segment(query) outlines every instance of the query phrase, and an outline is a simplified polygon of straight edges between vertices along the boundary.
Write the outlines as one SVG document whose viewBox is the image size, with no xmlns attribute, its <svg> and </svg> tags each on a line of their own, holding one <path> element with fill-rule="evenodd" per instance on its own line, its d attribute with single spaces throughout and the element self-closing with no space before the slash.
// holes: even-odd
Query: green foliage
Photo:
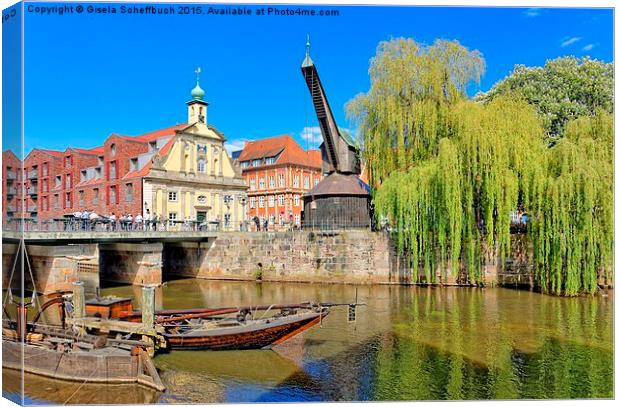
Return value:
<svg viewBox="0 0 620 407">
<path fill-rule="evenodd" d="M 510 213 L 522 207 L 530 214 L 532 242 L 537 284 L 545 291 L 556 294 L 574 295 L 596 291 L 597 272 L 610 269 L 613 242 L 613 120 L 610 114 L 600 111 L 593 116 L 579 118 L 566 125 L 566 137 L 551 149 L 545 146 L 543 124 L 534 107 L 520 95 L 498 96 L 483 104 L 471 102 L 463 96 L 467 80 L 476 80 L 484 64 L 479 53 L 469 51 L 457 43 L 437 42 L 431 47 L 422 48 L 411 40 L 398 39 L 379 45 L 377 56 L 371 62 L 371 87 L 368 93 L 356 96 L 348 105 L 349 113 L 359 121 L 377 216 L 389 218 L 399 250 L 407 255 L 416 274 L 423 270 L 427 281 L 434 283 L 438 269 L 443 277 L 455 277 L 462 267 L 465 272 L 459 277 L 473 283 L 483 283 L 480 264 L 486 259 L 505 258 L 510 248 Z"/>
<path fill-rule="evenodd" d="M 496 84 L 492 89 L 485 93 L 478 94 L 475 99 L 486 103 L 502 95 L 517 94 L 524 98 L 530 103 L 535 106 L 542 119 L 546 131 L 550 137 L 554 139 L 562 136 L 566 123 L 572 119 L 581 116 L 593 116 L 597 110 L 603 110 L 612 114 L 613 106 L 613 63 L 605 63 L 601 61 L 593 60 L 588 57 L 578 58 L 572 57 L 562 57 L 549 61 L 542 67 L 526 67 L 522 65 L 517 65 L 509 76 Z"/>
<path fill-rule="evenodd" d="M 532 230 L 536 263 L 537 280 L 543 289 L 555 294 L 577 295 L 581 292 L 595 292 L 599 271 L 608 276 L 613 258 L 613 118 L 611 114 L 601 112 L 595 116 L 578 118 L 567 125 L 566 136 L 547 152 L 547 176 L 540 184 L 536 199 L 531 206 L 536 220 Z"/>
</svg>

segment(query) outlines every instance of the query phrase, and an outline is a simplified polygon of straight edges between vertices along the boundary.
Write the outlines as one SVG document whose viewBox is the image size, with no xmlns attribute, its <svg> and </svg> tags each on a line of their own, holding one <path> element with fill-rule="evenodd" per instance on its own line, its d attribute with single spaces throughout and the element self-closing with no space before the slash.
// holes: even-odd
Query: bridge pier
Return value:
<svg viewBox="0 0 620 407">
<path fill-rule="evenodd" d="M 167 276 L 195 278 L 206 265 L 207 256 L 209 249 L 213 244 L 213 241 L 193 242 L 170 242 L 164 244 L 162 260 L 164 272 L 164 279 Z"/>
<path fill-rule="evenodd" d="M 72 284 L 80 279 L 85 280 L 88 289 L 93 291 L 98 285 L 98 269 L 97 265 L 98 257 L 98 249 L 96 244 L 80 244 L 76 245 L 26 245 L 29 261 L 36 284 L 35 288 L 38 293 L 49 294 L 58 291 L 72 291 Z M 7 287 L 9 278 L 17 252 L 18 243 L 3 243 L 3 286 Z M 33 284 L 28 269 L 28 263 L 25 261 L 22 269 L 22 262 L 18 260 L 11 284 L 13 289 L 18 288 L 20 284 L 22 270 L 25 289 L 31 289 Z M 93 276 L 82 275 L 82 270 L 93 270 Z"/>
<path fill-rule="evenodd" d="M 162 258 L 163 244 L 159 242 L 157 243 L 123 243 L 99 244 L 99 267 L 101 279 L 109 281 L 139 285 L 160 285 L 162 282 Z"/>
</svg>

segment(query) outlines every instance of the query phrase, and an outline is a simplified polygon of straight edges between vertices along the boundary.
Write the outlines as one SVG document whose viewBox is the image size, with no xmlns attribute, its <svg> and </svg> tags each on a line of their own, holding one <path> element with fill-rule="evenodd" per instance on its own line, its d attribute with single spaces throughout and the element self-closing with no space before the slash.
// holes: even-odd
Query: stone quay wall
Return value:
<svg viewBox="0 0 620 407">
<path fill-rule="evenodd" d="M 304 231 L 282 233 L 254 232 L 225 233 L 209 243 L 193 244 L 165 245 L 163 254 L 164 276 L 169 275 L 213 279 L 254 280 L 259 276 L 266 281 L 317 282 L 344 283 L 389 283 L 391 278 L 390 271 L 390 242 L 385 234 L 366 231 L 313 232 Z"/>
<path fill-rule="evenodd" d="M 99 285 L 99 280 L 138 285 L 158 285 L 167 280 L 186 277 L 229 280 L 255 280 L 259 278 L 265 281 L 370 284 L 431 284 L 421 268 L 416 276 L 407 257 L 398 254 L 394 243 L 386 233 L 362 230 L 328 232 L 310 231 L 280 232 L 232 232 L 206 237 L 204 242 L 131 243 L 54 245 L 28 245 L 28 254 L 36 279 L 38 292 L 49 293 L 60 290 L 69 290 L 73 281 L 84 280 L 88 291 L 94 291 Z M 496 285 L 533 287 L 531 250 L 524 235 L 514 234 L 511 243 L 511 253 L 507 256 L 505 267 L 501 268 L 496 255 L 482 265 L 484 286 Z M 435 270 L 434 284 L 460 285 L 466 282 L 462 266 L 458 273 L 442 273 L 440 269 Z M 15 259 L 16 245 L 5 243 L 3 247 L 3 286 L 7 287 L 9 274 Z M 18 287 L 22 265 L 18 262 L 12 286 Z M 25 275 L 27 287 L 30 278 Z"/>
</svg>

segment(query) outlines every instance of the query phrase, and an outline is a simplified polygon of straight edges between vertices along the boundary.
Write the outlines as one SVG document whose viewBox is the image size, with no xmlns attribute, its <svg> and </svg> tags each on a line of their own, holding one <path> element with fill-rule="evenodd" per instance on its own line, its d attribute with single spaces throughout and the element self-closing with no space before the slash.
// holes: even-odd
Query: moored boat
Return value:
<svg viewBox="0 0 620 407">
<path fill-rule="evenodd" d="M 164 335 L 169 348 L 175 350 L 231 350 L 268 349 L 286 340 L 307 330 L 318 323 L 329 314 L 329 308 L 317 308 L 298 313 L 294 311 L 283 312 L 267 317 L 256 319 L 250 319 L 244 318 L 245 314 L 240 314 L 235 318 L 197 318 L 173 322 L 164 325 L 166 333 Z"/>
</svg>

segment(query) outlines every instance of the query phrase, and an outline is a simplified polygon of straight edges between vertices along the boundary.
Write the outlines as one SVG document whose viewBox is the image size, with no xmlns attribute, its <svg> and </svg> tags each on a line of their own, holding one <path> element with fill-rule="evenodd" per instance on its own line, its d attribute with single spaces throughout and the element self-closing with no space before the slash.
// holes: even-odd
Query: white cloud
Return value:
<svg viewBox="0 0 620 407">
<path fill-rule="evenodd" d="M 319 126 L 315 126 L 313 127 L 304 127 L 300 133 L 300 137 L 308 144 L 306 145 L 302 145 L 303 148 L 306 148 L 308 146 L 311 148 L 318 148 L 323 141 L 322 133 Z"/>
<path fill-rule="evenodd" d="M 528 8 L 522 13 L 528 17 L 536 17 L 542 14 L 542 10 L 539 8 Z"/>
<path fill-rule="evenodd" d="M 233 154 L 231 153 L 235 151 L 241 150 L 243 149 L 247 140 L 242 139 L 238 139 L 238 140 L 229 141 L 225 143 L 225 148 L 229 154 Z"/>
<path fill-rule="evenodd" d="M 566 39 L 561 43 L 561 47 L 565 47 L 575 43 L 581 40 L 581 37 L 573 37 Z"/>
<path fill-rule="evenodd" d="M 592 50 L 595 46 L 596 45 L 591 43 L 586 45 L 581 49 L 584 51 L 588 51 Z"/>
</svg>

